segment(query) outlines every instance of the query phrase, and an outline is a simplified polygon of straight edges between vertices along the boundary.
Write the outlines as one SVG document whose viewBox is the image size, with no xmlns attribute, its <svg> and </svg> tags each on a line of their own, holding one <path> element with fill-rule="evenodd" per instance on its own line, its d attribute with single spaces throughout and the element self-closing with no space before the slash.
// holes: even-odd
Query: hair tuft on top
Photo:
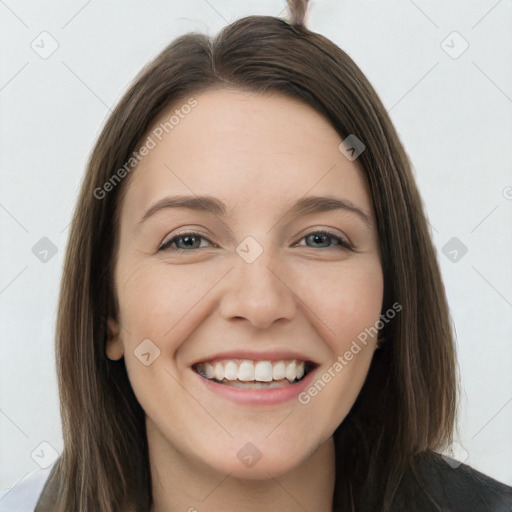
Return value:
<svg viewBox="0 0 512 512">
<path fill-rule="evenodd" d="M 305 27 L 305 18 L 308 5 L 308 0 L 288 0 L 287 3 L 290 16 L 291 20 L 290 23 L 294 26 L 298 26 Z"/>
</svg>

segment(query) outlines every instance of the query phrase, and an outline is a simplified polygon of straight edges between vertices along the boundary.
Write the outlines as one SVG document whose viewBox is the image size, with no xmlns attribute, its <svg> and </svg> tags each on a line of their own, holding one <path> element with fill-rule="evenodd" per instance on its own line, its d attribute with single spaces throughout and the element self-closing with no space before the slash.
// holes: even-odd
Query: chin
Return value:
<svg viewBox="0 0 512 512">
<path fill-rule="evenodd" d="M 223 454 L 232 453 L 234 456 L 220 458 L 222 449 L 212 455 L 209 463 L 219 471 L 226 474 L 230 474 L 230 477 L 245 480 L 266 480 L 273 477 L 277 478 L 293 471 L 299 467 L 308 457 L 308 453 L 304 449 L 304 445 L 300 443 L 295 444 L 285 449 L 268 443 L 260 449 L 253 445 L 252 443 L 244 442 L 241 447 L 234 450 L 226 449 Z M 302 450 L 298 451 L 298 446 L 302 446 Z"/>
<path fill-rule="evenodd" d="M 260 480 L 267 480 L 271 478 L 278 478 L 297 469 L 301 461 L 297 460 L 278 460 L 273 457 L 263 460 L 263 456 L 253 467 L 245 467 L 242 463 L 226 465 L 225 471 L 229 473 L 232 478 L 243 480 L 251 480 L 255 481 Z"/>
</svg>

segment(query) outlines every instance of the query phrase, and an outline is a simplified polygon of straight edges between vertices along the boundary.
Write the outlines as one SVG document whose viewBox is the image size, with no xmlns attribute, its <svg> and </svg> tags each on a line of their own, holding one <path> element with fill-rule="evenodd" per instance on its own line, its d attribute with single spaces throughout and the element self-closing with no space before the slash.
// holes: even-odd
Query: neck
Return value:
<svg viewBox="0 0 512 512">
<path fill-rule="evenodd" d="M 263 510 L 270 512 L 295 512 L 299 510 L 313 510 L 317 512 L 331 512 L 335 481 L 335 460 L 334 441 L 332 437 L 319 446 L 307 459 L 291 471 L 278 477 L 272 477 L 262 480 L 250 480 L 237 478 L 217 471 L 209 466 L 193 463 L 181 453 L 171 448 L 163 451 L 161 434 L 153 423 L 147 420 L 153 503 L 150 512 L 202 512 L 206 509 L 210 512 L 238 512 L 242 509 L 246 512 L 259 512 Z"/>
</svg>

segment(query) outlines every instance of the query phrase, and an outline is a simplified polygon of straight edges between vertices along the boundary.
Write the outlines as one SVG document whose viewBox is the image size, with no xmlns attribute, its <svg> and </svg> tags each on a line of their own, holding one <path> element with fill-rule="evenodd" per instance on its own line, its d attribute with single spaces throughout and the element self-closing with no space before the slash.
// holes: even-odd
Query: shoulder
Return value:
<svg viewBox="0 0 512 512">
<path fill-rule="evenodd" d="M 467 465 L 445 457 L 435 452 L 429 451 L 417 456 L 411 469 L 406 472 L 397 490 L 394 510 L 399 510 L 405 506 L 404 510 L 460 512 L 512 512 L 512 487 L 498 481 L 482 473 Z M 411 505 L 421 508 L 411 508 Z"/>
<path fill-rule="evenodd" d="M 8 488 L 0 491 L 0 512 L 33 512 L 35 508 L 42 491 L 55 464 L 55 462 L 47 468 L 33 471 L 23 477 L 17 482 L 12 485 Z"/>
</svg>

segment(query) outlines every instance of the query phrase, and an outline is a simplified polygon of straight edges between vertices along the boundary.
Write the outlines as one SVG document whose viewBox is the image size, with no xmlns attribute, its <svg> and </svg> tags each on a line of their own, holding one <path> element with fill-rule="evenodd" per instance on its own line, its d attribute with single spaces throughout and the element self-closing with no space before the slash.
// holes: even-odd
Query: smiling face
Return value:
<svg viewBox="0 0 512 512">
<path fill-rule="evenodd" d="M 124 358 L 131 385 L 145 413 L 151 457 L 161 457 L 202 470 L 219 471 L 243 478 L 260 479 L 278 476 L 299 467 L 329 439 L 352 407 L 364 382 L 377 340 L 371 337 L 351 359 L 343 357 L 360 334 L 380 320 L 383 292 L 383 278 L 371 201 L 360 169 L 339 151 L 340 136 L 321 115 L 303 102 L 278 94 L 266 96 L 219 89 L 196 95 L 197 105 L 173 127 L 141 161 L 130 180 L 120 215 L 120 236 L 115 273 L 115 285 L 119 306 L 119 323 L 108 320 L 112 337 L 107 344 L 108 358 Z M 177 105 L 154 123 L 169 119 Z M 196 200 L 187 207 L 178 195 Z M 256 379 L 263 382 L 257 390 L 252 382 Z M 319 392 L 308 392 L 316 382 Z M 198 196 L 209 196 L 209 200 L 197 201 Z M 328 196 L 330 201 L 309 199 Z"/>
</svg>

